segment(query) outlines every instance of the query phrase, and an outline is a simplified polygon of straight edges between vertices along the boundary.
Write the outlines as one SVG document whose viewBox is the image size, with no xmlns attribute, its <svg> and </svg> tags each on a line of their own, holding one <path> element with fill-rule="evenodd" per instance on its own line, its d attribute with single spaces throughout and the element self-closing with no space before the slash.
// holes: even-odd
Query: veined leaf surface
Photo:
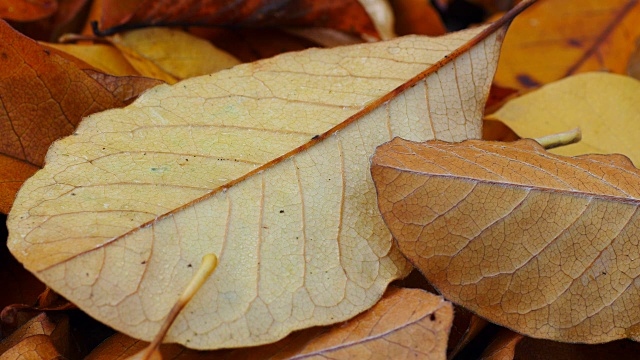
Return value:
<svg viewBox="0 0 640 360">
<path fill-rule="evenodd" d="M 377 210 L 375 190 L 368 171 L 369 159 L 376 146 L 396 136 L 422 141 L 435 138 L 455 141 L 479 137 L 483 108 L 509 17 L 493 25 L 436 38 L 407 37 L 385 42 L 324 50 L 316 49 L 287 54 L 167 86 L 154 87 L 127 108 L 105 112 L 84 119 L 74 135 L 54 143 L 47 156 L 47 165 L 23 186 L 8 220 L 10 250 L 29 270 L 92 316 L 129 335 L 146 340 L 152 338 L 205 252 L 219 256 L 219 267 L 172 326 L 166 340 L 197 348 L 240 347 L 272 342 L 297 329 L 343 321 L 369 308 L 380 298 L 389 282 L 406 274 L 410 267 L 392 244 L 391 237 Z"/>
</svg>

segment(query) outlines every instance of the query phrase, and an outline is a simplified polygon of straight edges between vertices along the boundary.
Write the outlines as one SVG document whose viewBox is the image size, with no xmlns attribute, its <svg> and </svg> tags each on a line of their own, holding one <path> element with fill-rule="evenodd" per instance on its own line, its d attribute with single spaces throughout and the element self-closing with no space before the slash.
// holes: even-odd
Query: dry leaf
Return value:
<svg viewBox="0 0 640 360">
<path fill-rule="evenodd" d="M 509 101 L 497 112 L 486 118 L 490 120 L 501 120 L 521 137 L 538 138 L 549 134 L 565 132 L 580 126 L 582 133 L 582 139 L 579 143 L 554 149 L 550 152 L 565 155 L 578 155 L 588 153 L 618 153 L 627 154 L 635 164 L 640 164 L 640 149 L 637 137 L 640 132 L 640 81 L 625 76 L 603 73 L 588 73 L 570 77 L 548 85 Z"/>
<path fill-rule="evenodd" d="M 640 36 L 640 2 L 632 0 L 585 1 L 581 0 L 548 0 L 540 2 L 513 22 L 511 30 L 505 40 L 495 81 L 499 85 L 519 89 L 533 87 L 551 82 L 581 72 L 604 70 L 625 75 L 629 59 L 634 49 L 635 39 Z"/>
<path fill-rule="evenodd" d="M 9 336 L 3 339 L 0 343 L 0 354 L 7 353 L 10 349 L 14 348 L 24 340 L 35 335 L 43 335 L 49 338 L 52 343 L 64 354 L 69 354 L 69 340 L 68 336 L 69 328 L 69 321 L 67 316 L 62 314 L 48 315 L 43 312 L 27 322 Z"/>
<path fill-rule="evenodd" d="M 129 31 L 124 33 L 115 35 L 111 40 L 129 62 L 141 75 L 159 79 L 171 84 L 183 79 L 213 73 L 231 67 L 240 63 L 235 57 L 217 48 L 207 41 L 183 31 L 165 28 L 149 28 Z"/>
<path fill-rule="evenodd" d="M 47 43 L 46 46 L 53 48 L 77 58 L 96 68 L 104 73 L 117 76 L 140 76 L 139 72 L 135 70 L 118 49 L 111 45 L 99 44 L 93 44 L 89 45 L 81 44 L 67 44 Z"/>
<path fill-rule="evenodd" d="M 50 337 L 46 335 L 33 335 L 22 340 L 14 346 L 1 354 L 0 355 L 0 360 L 43 360 L 66 359 L 55 347 Z"/>
<path fill-rule="evenodd" d="M 391 2 L 396 18 L 395 30 L 399 35 L 416 34 L 420 34 L 433 36 L 445 34 L 447 31 L 437 10 L 433 7 L 429 1 L 419 0 L 392 0 Z"/>
<path fill-rule="evenodd" d="M 449 331 L 453 318 L 453 306 L 440 297 L 421 290 L 413 289 L 400 289 L 391 287 L 374 307 L 347 322 L 328 327 L 307 329 L 295 333 L 276 343 L 257 347 L 211 352 L 202 352 L 186 349 L 177 345 L 162 345 L 161 350 L 164 360 L 227 359 L 299 359 L 315 357 L 338 359 L 405 359 L 409 358 L 444 359 Z M 147 345 L 143 342 L 137 341 L 122 334 L 116 334 L 107 340 L 92 352 L 86 359 L 91 360 L 125 358 L 136 353 Z"/>
<path fill-rule="evenodd" d="M 58 5 L 57 0 L 0 0 L 0 19 L 4 19 L 18 21 L 32 21 L 41 19 L 50 16 L 56 12 Z"/>
<path fill-rule="evenodd" d="M 377 150 L 372 161 L 372 174 L 376 185 L 381 213 L 403 252 L 447 298 L 494 322 L 526 335 L 570 342 L 598 343 L 624 338 L 639 339 L 640 312 L 636 311 L 638 302 L 640 266 L 639 227 L 640 171 L 623 155 L 592 155 L 572 158 L 549 154 L 531 139 L 511 143 L 471 141 L 453 144 L 435 141 L 422 144 L 396 139 Z"/>
<path fill-rule="evenodd" d="M 73 135 L 55 143 L 48 155 L 47 166 L 24 184 L 8 220 L 10 250 L 30 271 L 92 316 L 134 337 L 150 340 L 187 282 L 204 252 L 218 254 L 219 267 L 170 329 L 167 340 L 196 348 L 238 347 L 272 342 L 297 329 L 343 321 L 374 305 L 390 281 L 406 274 L 410 268 L 395 248 L 376 208 L 375 193 L 368 170 L 368 158 L 376 146 L 396 135 L 423 141 L 434 137 L 453 141 L 480 136 L 480 120 L 507 18 L 489 28 L 478 28 L 436 39 L 409 37 L 387 42 L 324 50 L 316 49 L 284 55 L 168 86 L 155 87 L 126 108 L 88 117 Z"/>
<path fill-rule="evenodd" d="M 366 38 L 379 38 L 376 27 L 367 11 L 357 0 L 317 1 L 302 1 L 278 3 L 274 5 L 271 1 L 259 0 L 248 0 L 238 1 L 228 4 L 217 0 L 197 1 L 192 0 L 182 1 L 133 0 L 124 2 L 117 0 L 103 0 L 99 29 L 107 34 L 124 29 L 144 26 L 175 25 L 197 25 L 245 27 L 299 26 L 325 27 L 361 35 Z"/>
<path fill-rule="evenodd" d="M 494 339 L 484 351 L 481 358 L 483 360 L 511 360 L 515 359 L 516 351 L 516 347 L 525 337 L 522 335 L 506 329 L 501 329 Z"/>
<path fill-rule="evenodd" d="M 70 134 L 82 117 L 94 112 L 125 105 L 119 98 L 93 79 L 74 63 L 43 47 L 13 30 L 6 22 L 0 20 L 0 65 L 4 71 L 0 73 L 0 163 L 6 171 L 0 172 L 0 183 L 5 184 L 0 191 L 0 212 L 8 212 L 18 187 L 23 180 L 38 167 L 42 165 L 47 148 L 57 138 Z M 129 78 L 131 90 L 139 86 L 135 80 Z M 147 81 L 143 80 L 144 84 L 151 85 Z"/>
</svg>

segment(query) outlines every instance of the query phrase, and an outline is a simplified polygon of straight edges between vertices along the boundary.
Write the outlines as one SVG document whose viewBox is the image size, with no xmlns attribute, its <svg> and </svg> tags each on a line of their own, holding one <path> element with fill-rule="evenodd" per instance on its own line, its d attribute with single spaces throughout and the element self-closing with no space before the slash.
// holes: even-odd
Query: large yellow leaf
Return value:
<svg viewBox="0 0 640 360">
<path fill-rule="evenodd" d="M 273 342 L 296 329 L 342 321 L 374 305 L 390 281 L 406 274 L 410 267 L 394 246 L 376 207 L 376 194 L 368 171 L 369 158 L 376 146 L 397 135 L 421 141 L 436 138 L 454 141 L 480 137 L 481 117 L 508 19 L 492 25 L 438 38 L 408 37 L 386 42 L 324 50 L 314 49 L 239 66 L 207 76 L 153 88 L 128 107 L 85 118 L 74 135 L 56 142 L 48 152 L 46 166 L 23 185 L 9 217 L 9 245 L 13 254 L 38 277 L 94 317 L 123 332 L 146 341 L 153 337 L 205 252 L 219 255 L 219 267 L 171 327 L 167 340 L 196 348 L 236 347 Z"/>
<path fill-rule="evenodd" d="M 591 155 L 572 158 L 549 154 L 533 140 L 521 140 L 511 144 L 471 140 L 456 145 L 437 141 L 417 143 L 396 139 L 378 148 L 373 158 L 371 170 L 377 188 L 380 210 L 401 250 L 449 300 L 460 304 L 481 316 L 526 335 L 568 342 L 598 343 L 623 338 L 639 340 L 640 249 L 638 242 L 640 227 L 640 171 L 623 155 Z"/>
<path fill-rule="evenodd" d="M 578 155 L 588 153 L 618 153 L 627 154 L 635 164 L 640 164 L 640 149 L 637 136 L 640 132 L 640 81 L 625 76 L 603 73 L 588 73 L 574 76 L 547 85 L 537 90 L 510 101 L 495 113 L 486 118 L 490 120 L 501 120 L 522 137 L 537 138 L 550 134 L 564 132 L 580 126 L 583 134 L 582 140 L 578 143 L 553 149 L 552 152 L 564 155 Z"/>
</svg>

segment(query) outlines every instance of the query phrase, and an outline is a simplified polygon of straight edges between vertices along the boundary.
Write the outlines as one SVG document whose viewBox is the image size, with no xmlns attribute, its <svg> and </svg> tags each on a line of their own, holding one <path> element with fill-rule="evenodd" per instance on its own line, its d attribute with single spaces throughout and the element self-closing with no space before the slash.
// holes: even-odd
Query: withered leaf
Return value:
<svg viewBox="0 0 640 360">
<path fill-rule="evenodd" d="M 376 185 L 381 213 L 403 252 L 447 298 L 494 322 L 526 335 L 570 342 L 600 343 L 622 338 L 639 339 L 640 311 L 636 311 L 639 297 L 640 249 L 638 242 L 640 231 L 640 171 L 623 155 L 587 155 L 573 158 L 550 154 L 532 140 L 522 140 L 510 144 L 469 140 L 456 145 L 437 141 L 422 144 L 396 139 L 378 148 L 373 158 L 371 171 Z"/>
</svg>

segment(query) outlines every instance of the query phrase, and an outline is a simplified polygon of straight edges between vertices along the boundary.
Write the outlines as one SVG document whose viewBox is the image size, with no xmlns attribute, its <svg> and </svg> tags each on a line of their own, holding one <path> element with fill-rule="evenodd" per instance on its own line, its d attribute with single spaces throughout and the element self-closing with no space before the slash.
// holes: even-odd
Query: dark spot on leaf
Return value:
<svg viewBox="0 0 640 360">
<path fill-rule="evenodd" d="M 192 264 L 191 263 L 187 265 L 188 268 L 192 268 Z"/>
<path fill-rule="evenodd" d="M 280 210 L 279 213 L 282 213 L 280 214 L 284 213 L 284 210 Z"/>
<path fill-rule="evenodd" d="M 75 193 L 71 193 L 71 196 L 75 196 L 76 194 Z"/>
<path fill-rule="evenodd" d="M 603 270 L 602 275 L 606 275 L 608 274 L 604 271 Z"/>
<path fill-rule="evenodd" d="M 320 135 L 314 135 L 311 139 L 313 140 L 318 139 Z"/>
<path fill-rule="evenodd" d="M 84 274 L 88 277 L 89 275 L 88 271 L 87 273 Z"/>
<path fill-rule="evenodd" d="M 6 52 L 2 52 L 0 55 L 4 61 L 5 60 L 8 59 L 8 56 Z"/>
<path fill-rule="evenodd" d="M 145 260 L 141 262 L 142 265 L 146 264 L 147 261 Z"/>
<path fill-rule="evenodd" d="M 571 46 L 576 47 L 582 47 L 582 42 L 580 40 L 574 39 L 570 39 L 566 42 Z"/>
<path fill-rule="evenodd" d="M 541 85 L 540 83 L 533 79 L 528 75 L 524 74 L 517 75 L 517 79 L 519 83 L 526 87 L 536 87 Z"/>
<path fill-rule="evenodd" d="M 46 54 L 49 55 L 50 55 L 50 51 L 46 49 L 43 49 Z"/>
<path fill-rule="evenodd" d="M 436 320 L 436 316 L 435 313 L 433 313 L 430 315 L 430 319 L 431 321 L 435 321 Z"/>
</svg>

